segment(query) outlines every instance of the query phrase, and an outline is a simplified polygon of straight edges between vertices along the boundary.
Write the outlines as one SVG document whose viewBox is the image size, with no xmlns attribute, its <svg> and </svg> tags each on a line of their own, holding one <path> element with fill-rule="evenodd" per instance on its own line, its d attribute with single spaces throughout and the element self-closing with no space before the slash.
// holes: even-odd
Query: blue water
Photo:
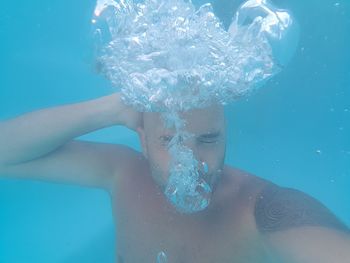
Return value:
<svg viewBox="0 0 350 263">
<path fill-rule="evenodd" d="M 229 106 L 229 134 L 227 163 L 241 168 L 279 184 L 303 190 L 323 202 L 340 218 L 349 225 L 350 221 L 350 91 L 350 1 L 310 0 L 306 1 L 276 0 L 275 4 L 291 10 L 300 23 L 301 29 L 300 44 L 295 57 L 286 69 L 252 97 Z M 90 99 L 111 93 L 111 85 L 100 76 L 94 73 L 90 21 L 95 2 L 91 0 L 61 1 L 4 1 L 0 10 L 0 121 L 32 110 Z M 115 255 L 114 246 L 116 229 L 113 224 L 110 201 L 107 194 L 99 190 L 74 186 L 31 181 L 2 179 L 0 183 L 0 263 L 35 262 L 65 262 L 113 262 Z M 115 143 L 124 143 L 139 149 L 136 135 L 122 127 L 113 127 L 81 137 L 82 139 Z M 217 0 L 213 2 L 216 11 L 226 25 L 240 1 Z"/>
</svg>

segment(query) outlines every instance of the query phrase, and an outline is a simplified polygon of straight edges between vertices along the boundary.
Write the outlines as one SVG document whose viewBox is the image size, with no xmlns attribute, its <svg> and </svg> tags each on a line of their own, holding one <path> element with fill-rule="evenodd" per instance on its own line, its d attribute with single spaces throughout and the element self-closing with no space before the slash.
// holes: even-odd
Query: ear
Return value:
<svg viewBox="0 0 350 263">
<path fill-rule="evenodd" d="M 142 152 L 145 158 L 148 159 L 147 146 L 146 140 L 146 136 L 145 131 L 143 127 L 138 127 L 136 130 L 137 133 L 141 144 Z"/>
</svg>

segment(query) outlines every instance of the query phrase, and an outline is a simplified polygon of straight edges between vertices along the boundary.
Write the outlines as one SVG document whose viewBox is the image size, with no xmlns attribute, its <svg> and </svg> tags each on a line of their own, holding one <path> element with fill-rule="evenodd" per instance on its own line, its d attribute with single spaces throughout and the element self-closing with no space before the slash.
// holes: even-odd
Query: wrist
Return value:
<svg viewBox="0 0 350 263">
<path fill-rule="evenodd" d="M 121 99 L 121 94 L 119 93 L 116 93 L 109 95 L 98 98 L 94 100 L 93 101 L 94 105 L 92 107 L 98 111 L 97 115 L 100 122 L 101 122 L 102 126 L 123 125 L 124 125 L 123 114 L 124 107 L 125 107 Z"/>
</svg>

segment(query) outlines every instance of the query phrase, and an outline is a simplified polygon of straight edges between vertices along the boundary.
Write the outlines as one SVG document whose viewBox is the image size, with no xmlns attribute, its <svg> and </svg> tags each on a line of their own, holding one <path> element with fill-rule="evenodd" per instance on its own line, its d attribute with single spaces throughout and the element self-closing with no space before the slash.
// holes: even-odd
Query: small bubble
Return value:
<svg viewBox="0 0 350 263">
<path fill-rule="evenodd" d="M 317 155 L 318 154 L 322 154 L 322 151 L 318 149 L 319 150 L 316 150 Z"/>
<path fill-rule="evenodd" d="M 160 263 L 167 263 L 167 258 L 166 254 L 162 251 L 160 252 L 159 252 L 157 256 L 157 261 L 155 262 Z"/>
<path fill-rule="evenodd" d="M 339 1 L 338 3 L 337 1 L 334 5 L 335 7 L 339 7 L 340 5 Z"/>
<path fill-rule="evenodd" d="M 202 162 L 202 165 L 204 173 L 208 173 L 209 170 L 208 165 L 206 162 Z"/>
</svg>

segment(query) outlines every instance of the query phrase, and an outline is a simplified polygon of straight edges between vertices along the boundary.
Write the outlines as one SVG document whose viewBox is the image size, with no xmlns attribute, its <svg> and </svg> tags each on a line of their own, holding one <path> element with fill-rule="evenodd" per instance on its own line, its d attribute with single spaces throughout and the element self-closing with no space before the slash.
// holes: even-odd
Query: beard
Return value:
<svg viewBox="0 0 350 263">
<path fill-rule="evenodd" d="M 160 169 L 158 165 L 150 164 L 151 170 L 151 175 L 153 179 L 158 186 L 162 191 L 164 191 L 168 183 L 168 179 L 170 176 L 170 171 L 165 172 Z M 223 166 L 222 164 L 222 167 L 221 167 L 210 173 L 206 173 L 206 174 L 199 171 L 200 176 L 199 177 L 203 179 L 213 190 L 217 188 L 216 187 L 219 181 L 222 176 Z"/>
<path fill-rule="evenodd" d="M 222 173 L 222 167 L 219 168 L 210 173 L 205 173 L 197 169 L 198 175 L 198 179 L 192 179 L 190 173 L 179 173 L 171 174 L 170 171 L 165 172 L 161 170 L 159 166 L 152 163 L 150 164 L 152 177 L 160 191 L 162 193 L 178 212 L 186 214 L 192 214 L 203 210 L 207 208 L 210 202 L 212 195 L 216 188 Z"/>
</svg>

